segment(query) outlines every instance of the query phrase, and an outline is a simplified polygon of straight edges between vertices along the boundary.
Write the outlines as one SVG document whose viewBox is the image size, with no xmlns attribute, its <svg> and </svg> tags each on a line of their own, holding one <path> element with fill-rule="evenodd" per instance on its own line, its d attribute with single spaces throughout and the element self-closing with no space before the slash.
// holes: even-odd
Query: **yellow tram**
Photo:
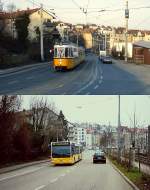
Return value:
<svg viewBox="0 0 150 190">
<path fill-rule="evenodd" d="M 61 142 L 52 142 L 51 145 L 51 163 L 55 165 L 68 164 L 73 164 L 81 160 L 82 158 L 82 150 L 83 152 L 82 146 L 71 142 L 65 141 Z"/>
<path fill-rule="evenodd" d="M 67 70 L 72 69 L 81 63 L 85 60 L 85 49 L 83 47 L 79 47 L 75 44 L 71 43 L 61 43 L 63 44 L 55 45 L 54 48 L 54 57 L 53 64 L 55 71 L 64 69 Z"/>
</svg>

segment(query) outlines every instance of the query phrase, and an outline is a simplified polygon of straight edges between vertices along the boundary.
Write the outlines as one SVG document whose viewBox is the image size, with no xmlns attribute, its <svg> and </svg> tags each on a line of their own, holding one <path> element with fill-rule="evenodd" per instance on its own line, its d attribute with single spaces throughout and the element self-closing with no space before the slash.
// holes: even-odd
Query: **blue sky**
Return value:
<svg viewBox="0 0 150 190">
<path fill-rule="evenodd" d="M 7 7 L 7 3 L 12 2 L 18 7 L 16 8 L 24 9 L 28 7 L 32 8 L 34 4 L 30 2 L 34 1 L 35 2 L 35 6 L 36 8 L 36 4 L 43 3 L 45 8 L 50 9 L 50 8 L 54 8 L 56 13 L 63 21 L 77 23 L 85 23 L 85 17 L 83 13 L 80 10 L 71 0 L 22 0 L 2 0 L 6 5 Z M 89 7 L 88 12 L 95 11 L 97 12 L 93 13 L 89 13 L 88 16 L 88 22 L 93 23 L 95 23 L 101 25 L 101 24 L 119 26 L 124 26 L 124 11 L 117 12 L 112 12 L 98 13 L 97 11 L 105 8 L 108 9 L 113 9 L 124 8 L 125 6 L 125 0 L 90 0 L 89 3 Z M 129 28 L 131 28 L 150 29 L 150 9 L 132 10 L 130 13 Z M 129 7 L 150 6 L 150 0 L 129 0 Z M 76 3 L 81 7 L 86 7 L 88 2 L 88 0 L 75 0 Z"/>
<path fill-rule="evenodd" d="M 94 122 L 102 124 L 109 124 L 109 121 L 113 126 L 117 126 L 118 118 L 118 96 L 66 96 L 68 95 L 63 96 L 59 95 L 58 96 L 54 96 L 50 95 L 52 96 L 41 96 L 46 98 L 50 102 L 48 103 L 54 102 L 59 112 L 59 110 L 63 110 L 64 113 L 67 119 L 72 122 L 90 122 L 94 123 Z M 131 126 L 133 121 L 133 115 L 135 109 L 136 111 L 136 116 L 139 126 L 146 126 L 150 124 L 150 116 L 149 118 L 150 112 L 150 96 L 121 96 L 121 121 L 122 125 L 126 125 Z M 28 110 L 31 97 L 32 96 L 23 96 L 23 107 Z"/>
</svg>

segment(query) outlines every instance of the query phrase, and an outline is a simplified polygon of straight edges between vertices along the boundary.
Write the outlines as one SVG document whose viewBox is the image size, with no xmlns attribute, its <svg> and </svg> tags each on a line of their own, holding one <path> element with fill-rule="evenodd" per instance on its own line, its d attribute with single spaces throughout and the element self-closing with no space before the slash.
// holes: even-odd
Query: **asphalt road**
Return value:
<svg viewBox="0 0 150 190">
<path fill-rule="evenodd" d="M 129 94 L 150 94 L 150 67 L 139 66 L 128 64 L 127 65 L 119 63 L 109 64 L 102 64 L 95 55 L 91 54 L 86 56 L 86 61 L 73 70 L 65 72 L 55 72 L 52 67 L 52 63 L 46 63 L 30 66 L 32 67 L 25 67 L 11 71 L 0 72 L 0 94 L 28 94 L 33 95 L 37 94 L 62 95 L 85 95 L 114 94 L 124 94 L 122 95 Z"/>
<path fill-rule="evenodd" d="M 83 156 L 83 160 L 76 164 L 72 166 L 53 166 L 48 163 L 32 166 L 22 169 L 8 173 L 0 175 L 0 189 L 5 190 L 133 190 L 128 184 L 121 176 L 112 166 L 107 160 L 107 164 L 92 164 L 92 157 L 93 151 L 86 151 Z"/>
</svg>

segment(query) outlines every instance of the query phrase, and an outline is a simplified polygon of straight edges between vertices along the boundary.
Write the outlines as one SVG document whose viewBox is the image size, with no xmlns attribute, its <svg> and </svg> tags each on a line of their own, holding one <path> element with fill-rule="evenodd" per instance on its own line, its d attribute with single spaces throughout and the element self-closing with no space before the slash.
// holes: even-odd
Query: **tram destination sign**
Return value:
<svg viewBox="0 0 150 190">
<path fill-rule="evenodd" d="M 52 145 L 55 146 L 65 146 L 70 145 L 70 142 L 52 142 Z"/>
</svg>

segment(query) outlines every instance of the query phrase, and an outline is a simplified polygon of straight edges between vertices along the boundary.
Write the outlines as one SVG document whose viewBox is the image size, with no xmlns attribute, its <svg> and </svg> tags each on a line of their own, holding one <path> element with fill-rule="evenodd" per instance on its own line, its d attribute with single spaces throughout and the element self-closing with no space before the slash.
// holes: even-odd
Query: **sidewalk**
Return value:
<svg viewBox="0 0 150 190">
<path fill-rule="evenodd" d="M 146 174 L 150 175 L 150 166 L 146 165 L 141 163 L 140 165 L 141 171 L 142 172 Z M 137 162 L 133 162 L 133 166 L 137 168 L 139 168 L 139 163 Z"/>
<path fill-rule="evenodd" d="M 50 160 L 49 159 L 45 159 L 47 160 L 36 161 L 23 164 L 20 164 L 16 165 L 3 168 L 0 169 L 0 174 L 9 172 L 23 168 L 31 166 L 40 164 L 48 162 L 50 162 Z"/>
<path fill-rule="evenodd" d="M 125 62 L 125 60 L 113 59 L 115 58 L 112 59 L 114 63 L 121 64 L 119 63 L 127 65 L 132 65 L 144 67 L 150 68 L 150 65 L 144 64 L 137 64 L 133 62 L 129 61 L 131 62 Z"/>
<path fill-rule="evenodd" d="M 50 62 L 39 62 L 41 63 L 36 63 L 27 65 L 19 66 L 7 69 L 0 69 L 0 75 L 13 73 L 16 72 L 21 71 L 27 69 L 31 69 L 29 68 L 41 66 L 44 64 L 52 63 Z"/>
</svg>

